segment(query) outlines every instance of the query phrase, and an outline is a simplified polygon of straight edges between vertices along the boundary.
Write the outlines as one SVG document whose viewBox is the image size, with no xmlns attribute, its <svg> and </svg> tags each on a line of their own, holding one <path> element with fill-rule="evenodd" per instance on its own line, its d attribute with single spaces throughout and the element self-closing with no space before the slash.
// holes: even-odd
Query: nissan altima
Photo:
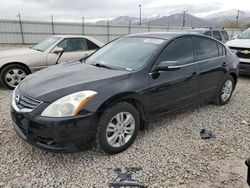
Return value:
<svg viewBox="0 0 250 188">
<path fill-rule="evenodd" d="M 134 141 L 139 130 L 145 129 L 149 121 L 190 105 L 206 101 L 222 105 L 226 104 L 230 99 L 236 85 L 239 71 L 237 57 L 230 50 L 217 40 L 204 36 L 192 34 L 170 33 L 146 33 L 127 36 L 116 40 L 106 45 L 87 58 L 74 62 L 60 64 L 37 72 L 25 78 L 13 93 L 11 112 L 14 128 L 21 138 L 35 146 L 56 152 L 70 152 L 79 151 L 93 143 L 97 143 L 96 146 L 106 153 L 113 154 L 121 152 L 128 148 Z"/>
</svg>

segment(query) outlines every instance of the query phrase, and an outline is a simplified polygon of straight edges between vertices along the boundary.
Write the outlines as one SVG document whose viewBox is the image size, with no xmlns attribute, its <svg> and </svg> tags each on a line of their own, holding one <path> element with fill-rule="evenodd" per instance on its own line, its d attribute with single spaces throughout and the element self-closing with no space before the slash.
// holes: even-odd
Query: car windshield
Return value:
<svg viewBox="0 0 250 188">
<path fill-rule="evenodd" d="M 134 70 L 140 68 L 145 65 L 150 58 L 156 51 L 164 42 L 164 40 L 151 38 L 136 38 L 130 37 L 132 38 L 122 38 L 108 44 L 86 59 L 85 63 L 96 65 L 100 65 L 103 67 L 107 67 L 117 69 Z"/>
<path fill-rule="evenodd" d="M 250 39 L 250 29 L 248 29 L 242 33 L 238 38 L 241 39 Z"/>
<path fill-rule="evenodd" d="M 52 47 L 50 46 L 54 44 L 61 38 L 57 37 L 50 37 L 45 40 L 41 42 L 33 47 L 31 48 L 39 51 L 43 51 L 41 52 L 45 51 L 50 47 Z"/>
</svg>

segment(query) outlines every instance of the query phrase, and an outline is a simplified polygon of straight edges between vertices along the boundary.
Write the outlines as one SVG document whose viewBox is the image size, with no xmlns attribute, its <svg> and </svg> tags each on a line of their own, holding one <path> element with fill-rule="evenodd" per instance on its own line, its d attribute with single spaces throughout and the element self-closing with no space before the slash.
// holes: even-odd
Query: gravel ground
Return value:
<svg viewBox="0 0 250 188">
<path fill-rule="evenodd" d="M 195 188 L 218 187 L 247 188 L 246 179 L 247 168 L 244 163 L 245 159 L 250 156 L 250 127 L 248 123 L 250 119 L 249 113 L 250 109 L 250 77 L 241 77 L 230 103 L 224 106 L 217 106 L 210 104 L 192 108 L 181 112 L 170 115 L 160 120 L 150 123 L 150 127 L 148 131 L 140 132 L 134 144 L 127 150 L 120 154 L 110 156 L 98 152 L 93 149 L 81 153 L 67 154 L 57 154 L 41 150 L 31 146 L 21 140 L 12 127 L 9 111 L 9 102 L 11 91 L 7 90 L 0 86 L 0 187 L 106 187 L 117 178 L 117 174 L 114 170 L 118 168 L 130 167 L 141 168 L 141 170 L 133 174 L 133 178 L 144 183 L 150 187 L 178 187 L 183 188 L 190 187 Z M 207 140 L 200 139 L 200 130 L 204 128 L 213 131 L 216 135 L 217 139 Z"/>
</svg>

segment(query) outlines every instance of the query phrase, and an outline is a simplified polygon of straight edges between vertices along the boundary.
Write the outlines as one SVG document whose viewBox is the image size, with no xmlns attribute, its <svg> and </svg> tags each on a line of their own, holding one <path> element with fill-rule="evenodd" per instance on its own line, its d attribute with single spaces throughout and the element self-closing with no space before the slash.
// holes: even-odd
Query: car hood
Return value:
<svg viewBox="0 0 250 188">
<path fill-rule="evenodd" d="M 6 50 L 0 51 L 0 58 L 10 57 L 22 55 L 29 55 L 38 53 L 42 53 L 40 52 L 32 49 L 26 48 L 22 48 L 24 49 L 18 49 Z"/>
<path fill-rule="evenodd" d="M 250 39 L 234 39 L 236 40 L 232 40 L 226 43 L 227 46 L 231 47 L 246 48 L 250 48 Z"/>
<path fill-rule="evenodd" d="M 121 70 L 116 70 L 99 67 L 83 63 L 78 61 L 76 62 L 66 63 L 50 67 L 34 73 L 26 77 L 23 82 L 19 85 L 18 90 L 27 95 L 36 99 L 46 102 L 52 102 L 57 99 L 72 93 L 85 90 L 93 90 L 98 92 L 102 90 L 101 88 L 105 87 L 108 83 L 109 85 L 121 79 L 124 79 L 129 76 L 130 72 Z"/>
</svg>

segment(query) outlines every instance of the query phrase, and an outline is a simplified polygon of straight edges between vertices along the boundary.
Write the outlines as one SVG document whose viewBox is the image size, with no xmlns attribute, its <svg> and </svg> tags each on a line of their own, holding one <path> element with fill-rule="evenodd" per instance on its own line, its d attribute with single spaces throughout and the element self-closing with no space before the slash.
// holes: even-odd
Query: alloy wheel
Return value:
<svg viewBox="0 0 250 188">
<path fill-rule="evenodd" d="M 232 93 L 233 89 L 233 84 L 231 80 L 227 80 L 224 85 L 222 89 L 221 96 L 221 97 L 224 102 L 228 100 L 230 97 Z"/>
<path fill-rule="evenodd" d="M 133 136 L 135 129 L 135 119 L 131 113 L 127 112 L 120 112 L 113 117 L 109 123 L 106 130 L 106 138 L 109 145 L 113 147 L 121 147 L 128 143 L 132 136 Z"/>
<path fill-rule="evenodd" d="M 16 87 L 27 75 L 24 70 L 17 68 L 13 68 L 15 69 L 10 69 L 5 75 L 5 80 L 8 85 L 12 87 Z"/>
</svg>

